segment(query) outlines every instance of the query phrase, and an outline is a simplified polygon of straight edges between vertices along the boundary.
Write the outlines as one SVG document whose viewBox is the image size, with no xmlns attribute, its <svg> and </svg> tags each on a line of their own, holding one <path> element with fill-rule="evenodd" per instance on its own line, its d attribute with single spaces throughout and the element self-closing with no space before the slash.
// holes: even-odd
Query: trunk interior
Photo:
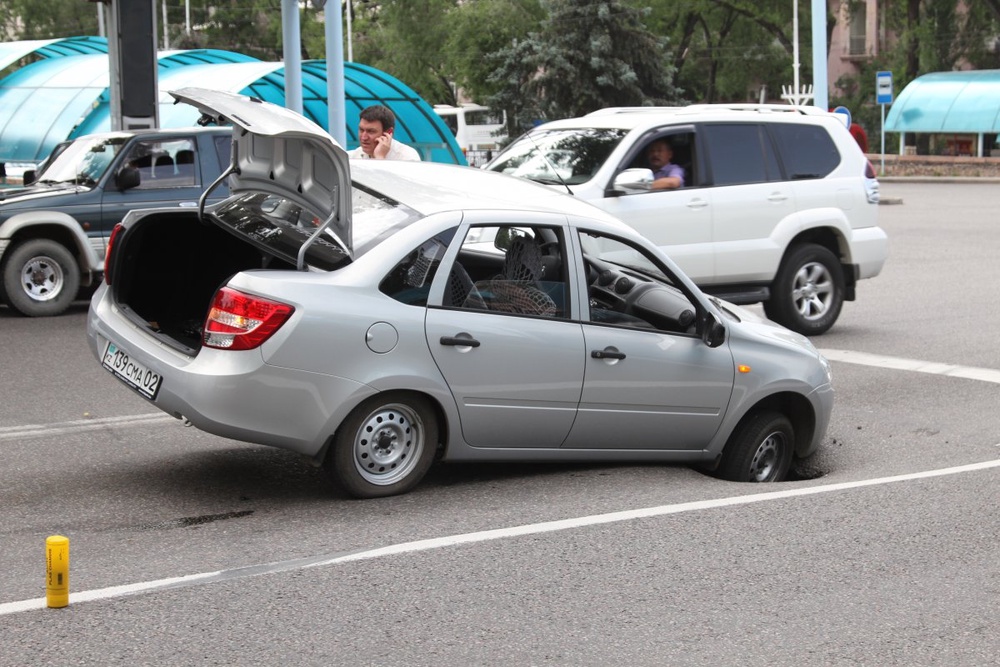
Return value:
<svg viewBox="0 0 1000 667">
<path fill-rule="evenodd" d="M 132 318 L 155 332 L 167 343 L 190 354 L 196 354 L 201 345 L 204 322 L 214 294 L 234 274 L 247 269 L 292 269 L 296 268 L 266 253 L 210 222 L 201 223 L 196 211 L 149 214 L 131 227 L 116 242 L 112 264 L 113 288 L 116 301 Z"/>
</svg>

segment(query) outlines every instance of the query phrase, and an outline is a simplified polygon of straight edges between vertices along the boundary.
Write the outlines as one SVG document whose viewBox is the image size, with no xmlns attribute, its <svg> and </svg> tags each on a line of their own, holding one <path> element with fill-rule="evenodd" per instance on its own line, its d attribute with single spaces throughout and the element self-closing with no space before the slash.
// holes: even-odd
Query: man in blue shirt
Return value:
<svg viewBox="0 0 1000 667">
<path fill-rule="evenodd" d="M 661 189 L 676 189 L 684 186 L 685 175 L 682 167 L 671 162 L 673 155 L 672 147 L 666 139 L 656 139 L 646 149 L 646 161 L 653 172 L 654 180 L 651 187 L 656 190 Z"/>
</svg>

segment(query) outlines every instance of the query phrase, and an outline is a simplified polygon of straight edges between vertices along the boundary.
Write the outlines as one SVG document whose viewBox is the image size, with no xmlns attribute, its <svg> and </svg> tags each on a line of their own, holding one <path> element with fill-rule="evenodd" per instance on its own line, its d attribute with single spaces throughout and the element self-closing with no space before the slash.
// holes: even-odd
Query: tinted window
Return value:
<svg viewBox="0 0 1000 667">
<path fill-rule="evenodd" d="M 713 124 L 704 126 L 709 158 L 709 166 L 713 185 L 718 186 L 765 182 L 781 179 L 773 150 L 761 126 L 754 124 Z"/>
<path fill-rule="evenodd" d="M 823 178 L 832 172 L 840 163 L 841 157 L 832 139 L 824 128 L 812 125 L 784 124 L 775 123 L 769 126 L 779 150 L 789 180 Z"/>
</svg>

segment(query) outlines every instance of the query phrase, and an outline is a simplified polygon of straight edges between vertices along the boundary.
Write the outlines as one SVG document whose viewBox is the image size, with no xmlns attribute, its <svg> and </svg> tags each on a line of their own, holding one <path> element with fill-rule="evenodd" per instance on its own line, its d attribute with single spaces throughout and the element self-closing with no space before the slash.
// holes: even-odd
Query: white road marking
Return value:
<svg viewBox="0 0 1000 667">
<path fill-rule="evenodd" d="M 148 414 L 90 419 L 90 418 L 43 425 L 36 424 L 4 427 L 0 427 L 0 441 L 69 434 L 85 431 L 100 430 L 112 427 L 139 425 L 162 422 L 177 422 L 175 418 L 164 413 L 147 413 Z"/>
<path fill-rule="evenodd" d="M 818 350 L 829 360 L 889 369 L 935 374 L 982 381 L 1000 384 L 1000 370 L 985 368 L 962 366 L 880 355 L 846 350 L 826 349 Z"/>
<path fill-rule="evenodd" d="M 70 594 L 70 604 L 121 597 L 144 592 L 220 582 L 266 574 L 325 566 L 502 539 L 567 530 L 639 519 L 800 497 L 894 483 L 1000 468 L 1000 459 L 972 464 L 900 475 L 849 482 L 785 489 L 778 491 L 622 511 L 414 541 L 377 548 L 183 576 L 80 592 Z M 46 598 L 38 598 L 0 604 L 0 615 L 13 614 L 46 608 Z"/>
</svg>

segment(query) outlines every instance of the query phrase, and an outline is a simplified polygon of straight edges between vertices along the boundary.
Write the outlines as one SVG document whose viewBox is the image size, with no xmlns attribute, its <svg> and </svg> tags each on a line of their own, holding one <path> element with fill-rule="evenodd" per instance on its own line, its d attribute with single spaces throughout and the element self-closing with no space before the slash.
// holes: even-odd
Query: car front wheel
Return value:
<svg viewBox="0 0 1000 667">
<path fill-rule="evenodd" d="M 3 273 L 3 288 L 8 305 L 21 314 L 32 317 L 52 316 L 62 313 L 76 297 L 80 282 L 79 266 L 73 255 L 62 245 L 47 239 L 34 239 L 12 247 L 5 259 Z"/>
<path fill-rule="evenodd" d="M 808 336 L 823 334 L 835 323 L 842 309 L 845 289 L 843 270 L 836 256 L 825 247 L 814 244 L 803 244 L 792 249 L 781 266 L 772 286 L 770 300 L 764 303 L 764 309 L 768 318 L 792 330 Z"/>
<path fill-rule="evenodd" d="M 384 497 L 404 493 L 412 489 L 424 476 L 433 462 L 438 442 L 438 430 L 433 410 L 427 399 L 402 392 L 388 392 L 371 398 L 361 404 L 351 413 L 338 430 L 326 461 L 326 468 L 334 483 L 352 496 L 360 498 Z"/>
<path fill-rule="evenodd" d="M 777 482 L 785 479 L 793 458 L 794 436 L 793 428 L 787 417 L 775 412 L 762 412 L 744 420 L 733 434 L 726 446 L 717 471 L 718 476 L 731 481 L 750 482 Z"/>
</svg>

